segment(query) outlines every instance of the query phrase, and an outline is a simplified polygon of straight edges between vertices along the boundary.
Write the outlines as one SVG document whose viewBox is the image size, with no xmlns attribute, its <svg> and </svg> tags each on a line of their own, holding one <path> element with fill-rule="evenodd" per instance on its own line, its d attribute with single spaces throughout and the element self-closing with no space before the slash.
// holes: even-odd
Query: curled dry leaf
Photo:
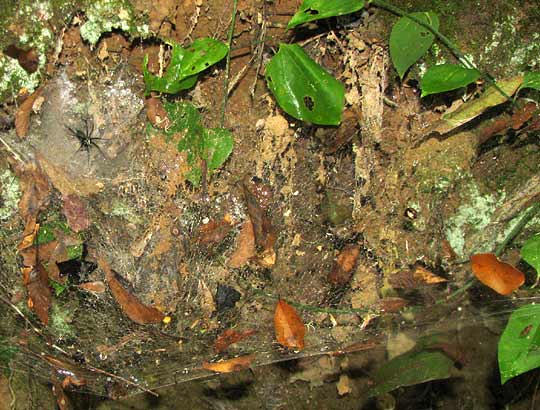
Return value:
<svg viewBox="0 0 540 410">
<path fill-rule="evenodd" d="M 226 350 L 230 345 L 242 340 L 256 333 L 256 330 L 250 329 L 242 332 L 238 332 L 232 329 L 228 329 L 218 336 L 214 345 L 214 349 L 216 353 L 220 353 Z"/>
<path fill-rule="evenodd" d="M 253 226 L 254 236 L 256 245 L 261 252 L 260 262 L 267 267 L 273 266 L 275 262 L 275 254 L 274 245 L 277 238 L 269 213 L 269 209 L 272 198 L 272 192 L 270 187 L 264 184 L 257 178 L 250 178 L 246 176 L 242 182 L 243 190 L 247 206 L 248 213 Z"/>
<path fill-rule="evenodd" d="M 90 219 L 89 219 L 85 204 L 78 196 L 73 194 L 70 194 L 63 197 L 63 207 L 62 211 L 66 218 L 68 224 L 72 231 L 79 232 L 87 228 L 90 224 Z"/>
<path fill-rule="evenodd" d="M 231 222 L 227 218 L 223 218 L 223 219 L 219 221 L 211 220 L 207 223 L 200 226 L 197 234 L 197 242 L 201 245 L 212 246 L 210 245 L 219 244 L 225 238 L 232 228 Z"/>
<path fill-rule="evenodd" d="M 277 342 L 283 346 L 288 348 L 302 350 L 304 346 L 305 326 L 294 308 L 281 299 L 277 302 L 274 318 L 274 326 Z"/>
<path fill-rule="evenodd" d="M 420 265 L 416 265 L 414 269 L 413 278 L 424 282 L 428 284 L 435 284 L 445 282 L 448 280 L 436 275 L 429 270 L 424 267 Z"/>
<path fill-rule="evenodd" d="M 23 234 L 23 238 L 17 247 L 18 252 L 28 248 L 33 245 L 36 236 L 40 225 L 36 223 L 36 217 L 31 217 L 27 220 Z M 25 263 L 24 266 L 31 266 L 31 263 Z"/>
<path fill-rule="evenodd" d="M 239 371 L 248 368 L 251 364 L 255 358 L 255 354 L 250 354 L 248 355 L 242 356 L 227 360 L 219 362 L 214 363 L 204 362 L 202 366 L 204 369 L 220 373 L 227 373 Z"/>
<path fill-rule="evenodd" d="M 105 272 L 107 282 L 111 291 L 111 292 L 123 311 L 131 320 L 139 324 L 157 323 L 161 322 L 165 315 L 157 309 L 143 304 L 138 298 L 127 291 L 116 278 L 116 273 L 111 269 L 109 265 L 102 257 L 98 257 L 97 259 L 99 267 Z"/>
<path fill-rule="evenodd" d="M 37 266 L 27 267 L 22 268 L 23 278 L 23 282 L 27 289 L 29 298 L 28 303 L 29 308 L 33 310 L 44 325 L 48 325 L 48 313 L 50 305 L 51 292 L 49 287 L 48 278 L 48 274 L 41 263 L 37 263 Z"/>
<path fill-rule="evenodd" d="M 58 378 L 56 374 L 56 370 L 53 369 L 51 378 L 52 386 L 52 391 L 56 399 L 58 406 L 59 410 L 69 410 L 74 409 L 69 399 L 65 393 L 62 384 Z"/>
<path fill-rule="evenodd" d="M 147 116 L 152 125 L 160 129 L 167 129 L 170 125 L 170 121 L 166 111 L 158 98 L 152 96 L 146 99 L 145 103 L 147 110 Z"/>
<path fill-rule="evenodd" d="M 340 253 L 337 258 L 331 271 L 328 275 L 328 281 L 335 285 L 345 285 L 349 282 L 354 272 L 360 251 L 359 247 L 354 245 L 347 245 Z"/>
<path fill-rule="evenodd" d="M 231 256 L 229 260 L 228 265 L 232 268 L 239 268 L 243 266 L 252 258 L 256 255 L 255 243 L 253 227 L 252 221 L 248 219 L 243 225 L 239 234 L 236 241 L 236 249 Z"/>
<path fill-rule="evenodd" d="M 39 63 L 39 56 L 37 52 L 33 49 L 25 50 L 16 46 L 12 44 L 7 47 L 3 50 L 4 54 L 12 58 L 16 59 L 21 67 L 30 74 L 31 74 L 37 71 Z"/>
<path fill-rule="evenodd" d="M 513 266 L 503 262 L 499 261 L 495 254 L 487 253 L 485 254 L 478 254 L 471 256 L 471 267 L 474 274 L 480 282 L 494 290 L 501 295 L 508 295 L 521 286 L 525 280 L 524 274 Z"/>
<path fill-rule="evenodd" d="M 29 127 L 30 116 L 34 102 L 42 93 L 42 89 L 40 88 L 27 98 L 19 107 L 15 115 L 15 127 L 16 133 L 19 138 L 23 138 L 27 135 Z"/>
</svg>

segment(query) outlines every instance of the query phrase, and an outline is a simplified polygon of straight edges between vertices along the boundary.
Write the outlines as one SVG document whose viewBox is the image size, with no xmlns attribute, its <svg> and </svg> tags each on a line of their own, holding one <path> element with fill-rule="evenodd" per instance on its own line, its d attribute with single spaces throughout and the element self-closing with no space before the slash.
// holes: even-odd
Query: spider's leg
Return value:
<svg viewBox="0 0 540 410">
<path fill-rule="evenodd" d="M 95 140 L 101 140 L 104 138 L 93 138 L 90 140 L 90 144 L 95 147 L 96 147 L 103 157 L 103 158 L 107 160 L 108 158 L 103 151 L 99 145 L 95 143 Z"/>
</svg>

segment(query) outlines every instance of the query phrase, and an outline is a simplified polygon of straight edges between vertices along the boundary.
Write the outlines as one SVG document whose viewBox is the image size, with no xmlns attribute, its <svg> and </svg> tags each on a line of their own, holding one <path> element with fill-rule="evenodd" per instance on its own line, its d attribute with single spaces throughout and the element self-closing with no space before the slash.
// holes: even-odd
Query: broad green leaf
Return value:
<svg viewBox="0 0 540 410">
<path fill-rule="evenodd" d="M 394 358 L 384 364 L 376 373 L 372 378 L 376 384 L 369 392 L 369 397 L 377 396 L 395 389 L 399 387 L 413 385 L 433 380 L 450 378 L 453 365 L 452 360 L 442 353 L 437 351 L 412 351 Z"/>
<path fill-rule="evenodd" d="M 480 71 L 473 69 L 468 69 L 462 66 L 453 64 L 442 64 L 431 67 L 427 70 L 421 81 L 421 97 L 436 93 L 439 93 L 452 90 L 463 87 L 477 80 L 481 75 Z"/>
<path fill-rule="evenodd" d="M 362 0 L 304 0 L 302 4 L 296 13 L 291 19 L 287 25 L 287 29 L 290 29 L 304 23 L 316 20 L 353 13 L 364 7 L 365 2 Z"/>
<path fill-rule="evenodd" d="M 327 125 L 340 125 L 344 102 L 344 86 L 314 61 L 297 45 L 280 44 L 279 51 L 266 66 L 266 78 L 268 86 L 274 95 L 281 108 L 290 115 L 298 119 L 316 124 Z"/>
<path fill-rule="evenodd" d="M 434 39 L 434 35 L 427 29 L 406 16 L 402 16 L 396 23 L 392 29 L 390 37 L 390 54 L 393 64 L 397 71 L 402 80 L 409 67 L 425 54 L 430 47 Z M 437 15 L 432 12 L 418 12 L 409 14 L 432 27 L 435 31 L 439 29 L 439 20 Z"/>
<path fill-rule="evenodd" d="M 540 305 L 531 304 L 522 307 L 513 312 L 499 341 L 498 348 L 498 354 L 499 370 L 502 384 L 512 378 L 530 370 L 540 367 Z"/>
<path fill-rule="evenodd" d="M 531 88 L 536 90 L 540 90 L 540 71 L 535 71 L 537 72 L 529 72 L 524 75 L 523 79 L 523 83 L 520 88 L 520 89 L 527 88 Z"/>
<path fill-rule="evenodd" d="M 218 62 L 226 56 L 229 48 L 223 43 L 210 38 L 202 38 L 196 40 L 192 45 L 186 48 L 181 47 L 178 43 L 172 42 L 171 60 L 163 76 L 159 77 L 152 74 L 147 69 L 148 59 L 145 55 L 143 66 L 143 73 L 145 84 L 145 93 L 148 94 L 152 91 L 158 91 L 173 94 L 185 89 L 191 88 L 197 82 L 197 74 L 214 64 Z"/>
<path fill-rule="evenodd" d="M 534 235 L 526 241 L 521 250 L 521 258 L 525 261 L 535 269 L 537 273 L 537 279 L 540 275 L 540 233 L 535 235 Z"/>
</svg>

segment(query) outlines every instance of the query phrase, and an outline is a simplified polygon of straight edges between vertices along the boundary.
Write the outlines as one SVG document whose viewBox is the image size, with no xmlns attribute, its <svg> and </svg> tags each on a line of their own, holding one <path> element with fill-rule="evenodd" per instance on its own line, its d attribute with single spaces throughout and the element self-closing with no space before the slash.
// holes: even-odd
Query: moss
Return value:
<svg viewBox="0 0 540 410">
<path fill-rule="evenodd" d="M 75 332 L 71 324 L 73 320 L 73 315 L 76 310 L 71 305 L 69 308 L 66 306 L 60 306 L 59 302 L 54 302 L 51 309 L 50 314 L 50 320 L 49 325 L 52 329 L 54 333 L 57 337 L 61 337 L 66 338 L 75 336 Z"/>
<path fill-rule="evenodd" d="M 111 207 L 110 215 L 114 216 L 118 216 L 124 218 L 129 222 L 137 225 L 138 224 L 142 223 L 141 217 L 128 205 L 124 202 L 120 200 L 114 200 Z"/>
<path fill-rule="evenodd" d="M 93 45 L 97 43 L 102 33 L 111 31 L 114 29 L 119 29 L 133 36 L 145 36 L 149 34 L 149 26 L 136 17 L 132 6 L 130 2 L 126 0 L 99 0 L 90 3 L 86 11 L 87 20 L 81 27 L 81 37 Z"/>
</svg>

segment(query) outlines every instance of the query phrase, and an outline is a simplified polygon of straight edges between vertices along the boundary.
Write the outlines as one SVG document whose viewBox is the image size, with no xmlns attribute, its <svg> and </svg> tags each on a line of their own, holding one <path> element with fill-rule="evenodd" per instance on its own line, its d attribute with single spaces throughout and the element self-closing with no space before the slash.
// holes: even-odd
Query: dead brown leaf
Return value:
<svg viewBox="0 0 540 410">
<path fill-rule="evenodd" d="M 40 210 L 44 207 L 48 200 L 50 192 L 50 188 L 48 179 L 39 166 L 35 163 L 27 163 L 23 169 L 16 169 L 15 171 L 21 180 L 22 190 L 23 194 L 19 202 L 19 212 L 23 220 L 27 221 L 32 218 L 36 218 Z"/>
<path fill-rule="evenodd" d="M 239 371 L 248 368 L 256 357 L 255 354 L 250 354 L 248 355 L 242 356 L 227 360 L 214 363 L 203 362 L 202 366 L 204 369 L 220 373 L 227 373 Z"/>
<path fill-rule="evenodd" d="M 29 308 L 33 310 L 44 325 L 48 325 L 48 314 L 50 303 L 51 292 L 49 286 L 48 277 L 48 273 L 43 267 L 41 263 L 37 263 L 37 266 L 27 267 L 22 268 L 23 282 L 27 289 L 29 298 L 28 303 Z"/>
<path fill-rule="evenodd" d="M 17 250 L 20 251 L 29 247 L 33 245 L 36 236 L 40 225 L 36 223 L 36 217 L 31 217 L 27 220 L 25 228 L 23 232 L 23 238 L 21 242 L 17 245 Z M 29 264 L 25 264 L 25 266 L 32 266 Z"/>
<path fill-rule="evenodd" d="M 269 213 L 269 209 L 272 198 L 272 192 L 270 187 L 264 184 L 256 178 L 250 178 L 246 176 L 243 181 L 243 190 L 247 206 L 248 213 L 252 222 L 256 246 L 261 250 L 262 258 L 259 259 L 268 267 L 272 266 L 275 261 L 275 253 L 274 246 L 277 236 L 271 221 Z"/>
<path fill-rule="evenodd" d="M 248 219 L 243 225 L 239 234 L 236 240 L 236 249 L 231 256 L 229 260 L 228 265 L 232 268 L 239 268 L 243 266 L 252 258 L 256 255 L 255 243 L 253 227 L 252 221 Z"/>
<path fill-rule="evenodd" d="M 349 282 L 354 272 L 360 251 L 359 247 L 355 245 L 347 245 L 340 253 L 336 259 L 332 270 L 328 275 L 328 281 L 335 285 L 345 285 Z"/>
<path fill-rule="evenodd" d="M 226 217 L 221 220 L 217 221 L 211 220 L 207 223 L 200 226 L 197 233 L 196 238 L 197 243 L 201 245 L 206 246 L 216 245 L 222 242 L 232 228 L 230 221 Z"/>
<path fill-rule="evenodd" d="M 123 311 L 131 320 L 139 324 L 158 323 L 162 321 L 164 314 L 157 309 L 143 304 L 138 298 L 127 291 L 116 278 L 116 273 L 111 269 L 109 265 L 102 257 L 98 257 L 97 259 L 99 267 L 105 272 L 108 285 L 113 295 Z"/>
<path fill-rule="evenodd" d="M 214 349 L 216 353 L 220 353 L 226 350 L 230 345 L 240 341 L 256 333 L 256 330 L 250 329 L 240 332 L 238 332 L 232 329 L 228 329 L 221 333 L 218 337 L 214 345 Z"/>
<path fill-rule="evenodd" d="M 15 127 L 16 133 L 19 138 L 23 138 L 27 135 L 29 127 L 30 116 L 32 109 L 32 107 L 37 98 L 41 95 L 43 89 L 39 88 L 22 103 L 19 107 L 15 115 Z"/>
<path fill-rule="evenodd" d="M 90 220 L 88 216 L 85 203 L 76 195 L 72 194 L 63 197 L 63 207 L 62 211 L 66 218 L 68 224 L 72 231 L 79 232 L 87 228 L 90 224 Z"/>
<path fill-rule="evenodd" d="M 105 284 L 101 281 L 93 281 L 95 282 L 90 282 L 82 283 L 78 285 L 79 288 L 90 292 L 97 293 L 104 293 L 105 291 Z"/>
<path fill-rule="evenodd" d="M 52 385 L 52 391 L 56 399 L 58 406 L 60 410 L 69 410 L 73 409 L 71 402 L 65 393 L 62 384 L 58 378 L 56 374 L 56 370 L 53 368 L 51 377 Z"/>
<path fill-rule="evenodd" d="M 146 98 L 145 103 L 147 110 L 147 116 L 152 125 L 160 129 L 167 129 L 170 125 L 170 121 L 166 112 L 159 98 L 153 97 Z"/>
<path fill-rule="evenodd" d="M 274 318 L 274 326 L 277 342 L 283 346 L 288 348 L 302 350 L 304 346 L 305 326 L 294 308 L 282 299 L 277 302 Z"/>
</svg>

